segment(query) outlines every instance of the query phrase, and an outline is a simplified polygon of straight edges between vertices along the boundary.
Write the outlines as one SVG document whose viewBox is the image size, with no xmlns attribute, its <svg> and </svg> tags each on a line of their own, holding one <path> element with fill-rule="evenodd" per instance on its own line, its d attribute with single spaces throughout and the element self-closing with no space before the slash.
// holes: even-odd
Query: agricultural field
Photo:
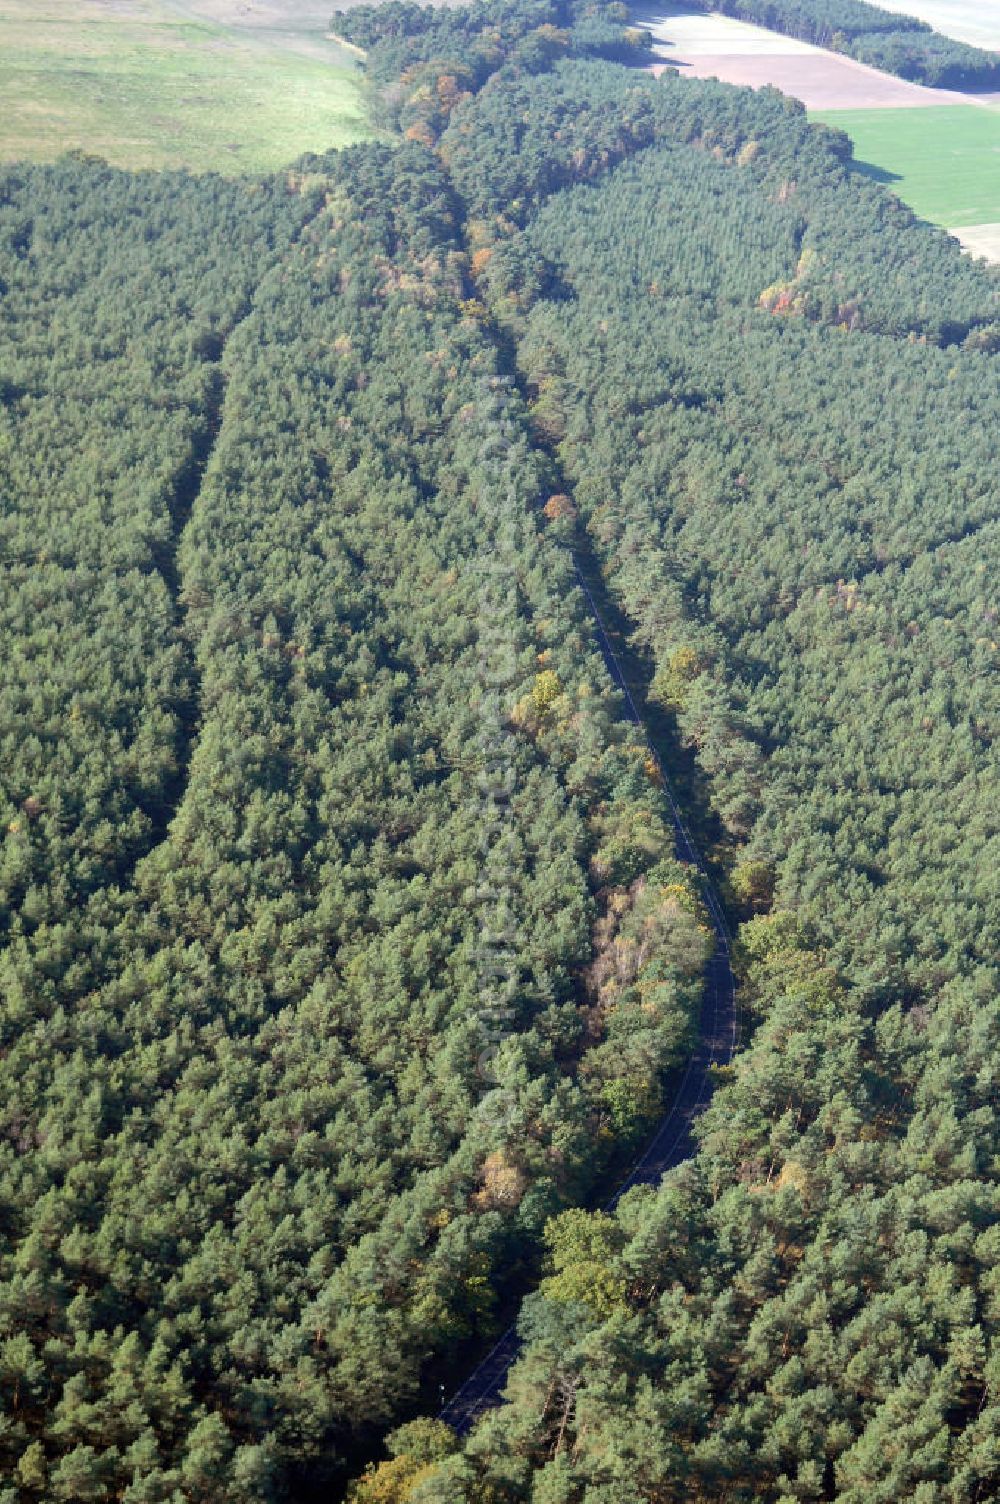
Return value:
<svg viewBox="0 0 1000 1504">
<path fill-rule="evenodd" d="M 754 87 L 771 85 L 803 101 L 810 110 L 930 108 L 962 103 L 965 96 L 914 84 L 813 45 L 730 17 L 691 11 L 690 6 L 657 4 L 636 8 L 636 15 L 654 36 L 654 72 L 673 66 L 684 76 L 719 79 L 729 83 Z"/>
<path fill-rule="evenodd" d="M 326 37 L 332 7 L 327 0 L 269 0 L 261 5 L 235 0 L 0 0 L 0 89 L 5 104 L 0 120 L 0 159 L 48 160 L 73 147 L 97 154 L 117 165 L 135 168 L 178 166 L 231 173 L 278 168 L 304 151 L 344 145 L 368 135 L 357 60 Z"/>
<path fill-rule="evenodd" d="M 847 131 L 855 142 L 855 155 L 864 170 L 881 181 L 889 181 L 894 191 L 922 216 L 946 227 L 978 225 L 1000 221 L 1000 110 L 967 105 L 937 109 L 932 118 L 920 110 L 890 109 L 822 111 L 822 119 Z"/>
</svg>

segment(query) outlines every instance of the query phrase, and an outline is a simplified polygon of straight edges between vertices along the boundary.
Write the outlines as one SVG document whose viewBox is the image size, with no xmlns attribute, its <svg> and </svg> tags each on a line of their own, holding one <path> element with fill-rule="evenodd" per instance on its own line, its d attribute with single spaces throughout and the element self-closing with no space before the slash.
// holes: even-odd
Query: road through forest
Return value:
<svg viewBox="0 0 1000 1504">
<path fill-rule="evenodd" d="M 712 1067 L 728 1063 L 735 1048 L 738 1024 L 736 993 L 730 958 L 730 938 L 722 906 L 703 860 L 686 827 L 656 749 L 647 733 L 589 583 L 576 563 L 577 580 L 592 613 L 601 650 L 612 679 L 623 697 L 628 719 L 643 730 L 670 806 L 677 857 L 699 870 L 703 897 L 716 939 L 707 968 L 696 1043 L 685 1065 L 678 1071 L 670 1086 L 670 1105 L 641 1156 L 603 1209 L 612 1211 L 621 1197 L 636 1185 L 657 1183 L 667 1171 L 693 1155 L 692 1122 L 709 1100 L 712 1090 Z M 521 1345 L 516 1326 L 511 1326 L 442 1409 L 439 1417 L 461 1434 L 466 1434 L 480 1415 L 500 1404 L 510 1368 L 517 1359 Z"/>
</svg>

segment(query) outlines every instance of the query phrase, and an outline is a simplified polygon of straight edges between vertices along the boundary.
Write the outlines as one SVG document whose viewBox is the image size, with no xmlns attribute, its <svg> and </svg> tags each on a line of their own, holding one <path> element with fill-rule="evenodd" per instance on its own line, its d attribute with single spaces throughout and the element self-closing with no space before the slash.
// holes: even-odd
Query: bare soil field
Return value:
<svg viewBox="0 0 1000 1504">
<path fill-rule="evenodd" d="M 999 223 L 953 227 L 951 232 L 969 253 L 992 262 L 1000 263 L 1000 221 Z"/>
<path fill-rule="evenodd" d="M 685 75 L 756 87 L 772 85 L 801 100 L 810 109 L 900 108 L 951 105 L 968 102 L 962 94 L 915 85 L 828 51 L 721 15 L 695 14 L 681 8 L 662 7 L 637 9 L 636 16 L 654 35 L 654 73 L 673 66 Z"/>
<path fill-rule="evenodd" d="M 964 96 L 909 84 L 849 60 L 826 55 L 796 56 L 756 54 L 742 57 L 723 54 L 700 56 L 689 61 L 652 64 L 652 72 L 658 73 L 671 66 L 690 76 L 704 78 L 714 77 L 724 82 L 756 88 L 771 85 L 800 100 L 811 110 L 878 108 L 924 108 L 965 102 Z"/>
<path fill-rule="evenodd" d="M 770 55 L 805 56 L 816 53 L 820 50 L 800 40 L 719 14 L 694 12 L 682 4 L 651 2 L 632 6 L 634 19 L 652 32 L 656 45 L 691 63 L 700 57 L 730 55 L 737 57 L 759 54 Z"/>
</svg>

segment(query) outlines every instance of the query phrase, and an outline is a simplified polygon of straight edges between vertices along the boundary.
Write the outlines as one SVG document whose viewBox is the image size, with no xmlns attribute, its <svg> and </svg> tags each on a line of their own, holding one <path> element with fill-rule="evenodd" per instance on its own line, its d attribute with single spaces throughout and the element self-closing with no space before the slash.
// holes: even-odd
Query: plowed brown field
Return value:
<svg viewBox="0 0 1000 1504">
<path fill-rule="evenodd" d="M 654 73 L 669 65 L 686 75 L 703 78 L 714 77 L 726 82 L 757 87 L 770 84 L 803 101 L 809 109 L 891 108 L 951 105 L 969 102 L 962 94 L 912 84 L 828 51 L 731 18 L 660 6 L 637 9 L 636 14 L 654 37 Z"/>
</svg>

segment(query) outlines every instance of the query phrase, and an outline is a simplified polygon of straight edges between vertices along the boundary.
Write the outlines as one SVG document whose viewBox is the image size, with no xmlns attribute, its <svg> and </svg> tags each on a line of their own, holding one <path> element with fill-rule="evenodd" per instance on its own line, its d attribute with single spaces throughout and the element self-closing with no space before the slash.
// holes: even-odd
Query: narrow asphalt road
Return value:
<svg viewBox="0 0 1000 1504">
<path fill-rule="evenodd" d="M 671 810 L 677 857 L 699 870 L 703 897 L 715 935 L 715 946 L 706 971 L 697 1044 L 672 1084 L 671 1104 L 640 1158 L 604 1208 L 612 1212 L 620 1198 L 636 1185 L 657 1183 L 667 1171 L 693 1155 L 692 1122 L 708 1102 L 712 1089 L 711 1067 L 728 1063 L 735 1048 L 738 1024 L 736 992 L 730 961 L 730 939 L 722 907 L 702 857 L 688 833 L 656 749 L 650 743 L 650 751 L 658 769 Z M 519 1354 L 521 1343 L 515 1326 L 511 1326 L 440 1411 L 440 1418 L 460 1434 L 466 1434 L 481 1414 L 501 1404 L 508 1373 Z M 629 720 L 645 729 L 590 587 L 577 564 L 577 580 L 593 615 L 603 656 L 611 676 L 624 699 Z"/>
</svg>

